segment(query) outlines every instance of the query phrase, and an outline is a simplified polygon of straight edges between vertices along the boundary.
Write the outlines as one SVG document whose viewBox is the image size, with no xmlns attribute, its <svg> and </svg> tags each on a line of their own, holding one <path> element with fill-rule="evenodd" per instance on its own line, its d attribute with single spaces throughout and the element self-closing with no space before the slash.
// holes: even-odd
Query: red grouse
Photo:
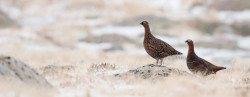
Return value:
<svg viewBox="0 0 250 97">
<path fill-rule="evenodd" d="M 181 53 L 180 52 L 176 50 L 171 46 L 167 43 L 157 38 L 152 35 L 150 30 L 149 23 L 146 21 L 142 21 L 144 22 L 139 23 L 144 26 L 145 32 L 143 44 L 146 51 L 150 56 L 157 60 L 156 64 L 158 64 L 158 63 L 160 59 L 160 65 L 162 65 L 163 59 L 164 58 L 168 56 L 175 55 L 179 55 L 183 54 Z"/>
<path fill-rule="evenodd" d="M 187 58 L 187 65 L 190 71 L 194 73 L 199 73 L 206 76 L 206 75 L 215 74 L 216 74 L 217 71 L 224 69 L 225 69 L 227 68 L 223 67 L 216 66 L 213 64 L 199 57 L 195 54 L 193 41 L 191 39 L 187 39 L 189 40 L 186 40 L 186 42 L 188 45 L 189 46 Z"/>
</svg>

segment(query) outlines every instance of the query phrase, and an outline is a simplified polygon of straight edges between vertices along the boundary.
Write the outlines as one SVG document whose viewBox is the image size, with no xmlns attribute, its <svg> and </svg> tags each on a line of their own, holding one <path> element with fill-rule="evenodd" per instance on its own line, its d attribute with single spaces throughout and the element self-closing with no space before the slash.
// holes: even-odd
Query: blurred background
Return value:
<svg viewBox="0 0 250 97">
<path fill-rule="evenodd" d="M 152 0 L 0 0 L 0 54 L 9 54 L 5 52 L 16 52 L 9 55 L 17 56 L 24 51 L 32 53 L 32 51 L 39 52 L 57 51 L 59 49 L 68 51 L 83 50 L 93 54 L 101 53 L 105 55 L 125 54 L 138 55 L 147 55 L 143 48 L 142 42 L 143 42 L 144 29 L 139 23 L 144 20 L 149 22 L 153 34 L 157 37 L 165 41 L 186 55 L 188 48 L 187 44 L 185 44 L 185 40 L 190 39 L 194 40 L 196 53 L 200 56 L 206 59 L 223 65 L 231 63 L 235 61 L 243 61 L 250 62 L 250 0 L 156 0 L 158 1 Z"/>
</svg>

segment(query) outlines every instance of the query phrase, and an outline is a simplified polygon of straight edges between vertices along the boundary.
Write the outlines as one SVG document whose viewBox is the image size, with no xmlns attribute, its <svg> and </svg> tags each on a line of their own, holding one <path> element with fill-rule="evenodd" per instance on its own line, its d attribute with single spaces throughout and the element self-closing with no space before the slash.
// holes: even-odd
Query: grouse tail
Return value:
<svg viewBox="0 0 250 97">
<path fill-rule="evenodd" d="M 214 69 L 215 72 L 222 70 L 227 68 L 225 67 L 217 67 L 215 68 Z"/>
<path fill-rule="evenodd" d="M 177 55 L 182 55 L 182 53 L 177 51 Z"/>
</svg>

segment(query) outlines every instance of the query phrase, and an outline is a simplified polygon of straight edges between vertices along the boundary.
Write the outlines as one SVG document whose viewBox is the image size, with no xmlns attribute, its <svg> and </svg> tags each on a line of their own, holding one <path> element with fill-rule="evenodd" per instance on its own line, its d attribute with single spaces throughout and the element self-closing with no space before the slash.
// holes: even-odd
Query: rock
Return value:
<svg viewBox="0 0 250 97">
<path fill-rule="evenodd" d="M 5 27 L 9 27 L 18 26 L 16 22 L 13 20 L 6 14 L 0 9 L 0 28 Z"/>
<path fill-rule="evenodd" d="M 167 77 L 171 75 L 191 75 L 188 72 L 180 70 L 175 68 L 171 68 L 164 66 L 156 65 L 152 64 L 148 64 L 150 65 L 147 65 L 140 67 L 136 69 L 130 70 L 127 72 L 120 74 L 115 74 L 115 76 L 123 77 L 126 76 L 134 76 L 138 78 L 138 77 L 140 78 L 147 79 L 152 78 L 152 79 L 164 77 Z"/>
<path fill-rule="evenodd" d="M 48 81 L 35 70 L 29 67 L 29 66 L 22 62 L 11 57 L 7 56 L 0 56 L 0 79 L 3 80 L 18 82 L 25 83 L 31 85 L 36 85 L 42 87 L 52 87 Z"/>
</svg>

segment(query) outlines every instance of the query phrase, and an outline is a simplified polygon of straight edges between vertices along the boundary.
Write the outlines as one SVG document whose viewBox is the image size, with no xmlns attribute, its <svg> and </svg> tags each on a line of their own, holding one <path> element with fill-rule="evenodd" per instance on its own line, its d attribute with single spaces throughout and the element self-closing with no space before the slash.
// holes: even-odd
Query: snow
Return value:
<svg viewBox="0 0 250 97">
<path fill-rule="evenodd" d="M 103 20 L 101 19 L 88 19 L 90 20 L 84 19 L 80 19 L 82 20 L 78 20 L 76 23 L 76 24 L 81 25 L 95 26 L 103 23 Z"/>
<path fill-rule="evenodd" d="M 238 21 L 242 22 L 246 21 L 250 21 L 250 16 L 249 18 L 250 14 L 250 10 L 243 10 L 245 11 L 240 11 L 236 12 L 232 11 L 227 11 L 219 12 L 218 17 L 220 20 L 220 21 L 228 24 L 232 24 L 234 22 L 240 22 Z"/>
<path fill-rule="evenodd" d="M 107 26 L 100 28 L 95 29 L 93 32 L 94 35 L 99 36 L 106 34 L 118 34 L 126 36 L 130 38 L 135 38 L 137 37 L 144 32 L 143 27 L 139 26 L 130 26 L 132 27 L 126 26 L 116 26 L 111 25 Z"/>
<path fill-rule="evenodd" d="M 238 46 L 244 49 L 246 49 L 250 50 L 250 44 L 249 46 L 250 42 L 249 44 L 250 40 L 250 37 L 246 37 L 241 39 L 238 41 Z"/>
<path fill-rule="evenodd" d="M 184 40 L 177 37 L 161 36 L 154 36 L 170 44 L 171 45 L 184 44 L 185 42 L 185 38 Z"/>
<path fill-rule="evenodd" d="M 77 44 L 77 47 L 81 48 L 82 47 L 90 51 L 96 51 L 110 48 L 112 47 L 112 44 L 110 43 L 91 43 L 81 42 Z"/>
<path fill-rule="evenodd" d="M 193 8 L 190 10 L 190 17 L 195 18 L 205 18 L 206 17 L 206 13 L 207 11 L 206 7 L 202 6 L 197 6 Z"/>
<path fill-rule="evenodd" d="M 49 15 L 44 15 L 46 16 L 34 16 L 26 18 L 25 18 L 22 20 L 20 22 L 22 26 L 31 27 L 38 27 L 43 25 L 47 25 L 51 23 L 55 22 L 55 18 L 53 16 Z"/>
<path fill-rule="evenodd" d="M 247 52 L 239 50 L 227 50 L 223 49 L 209 48 L 204 48 L 196 47 L 195 50 L 196 54 L 202 58 L 203 58 L 207 60 L 212 60 L 217 62 L 221 64 L 229 64 L 233 59 L 237 59 L 247 54 L 250 54 L 250 52 Z M 245 58 L 250 60 L 250 57 L 247 58 L 246 56 Z"/>
</svg>

